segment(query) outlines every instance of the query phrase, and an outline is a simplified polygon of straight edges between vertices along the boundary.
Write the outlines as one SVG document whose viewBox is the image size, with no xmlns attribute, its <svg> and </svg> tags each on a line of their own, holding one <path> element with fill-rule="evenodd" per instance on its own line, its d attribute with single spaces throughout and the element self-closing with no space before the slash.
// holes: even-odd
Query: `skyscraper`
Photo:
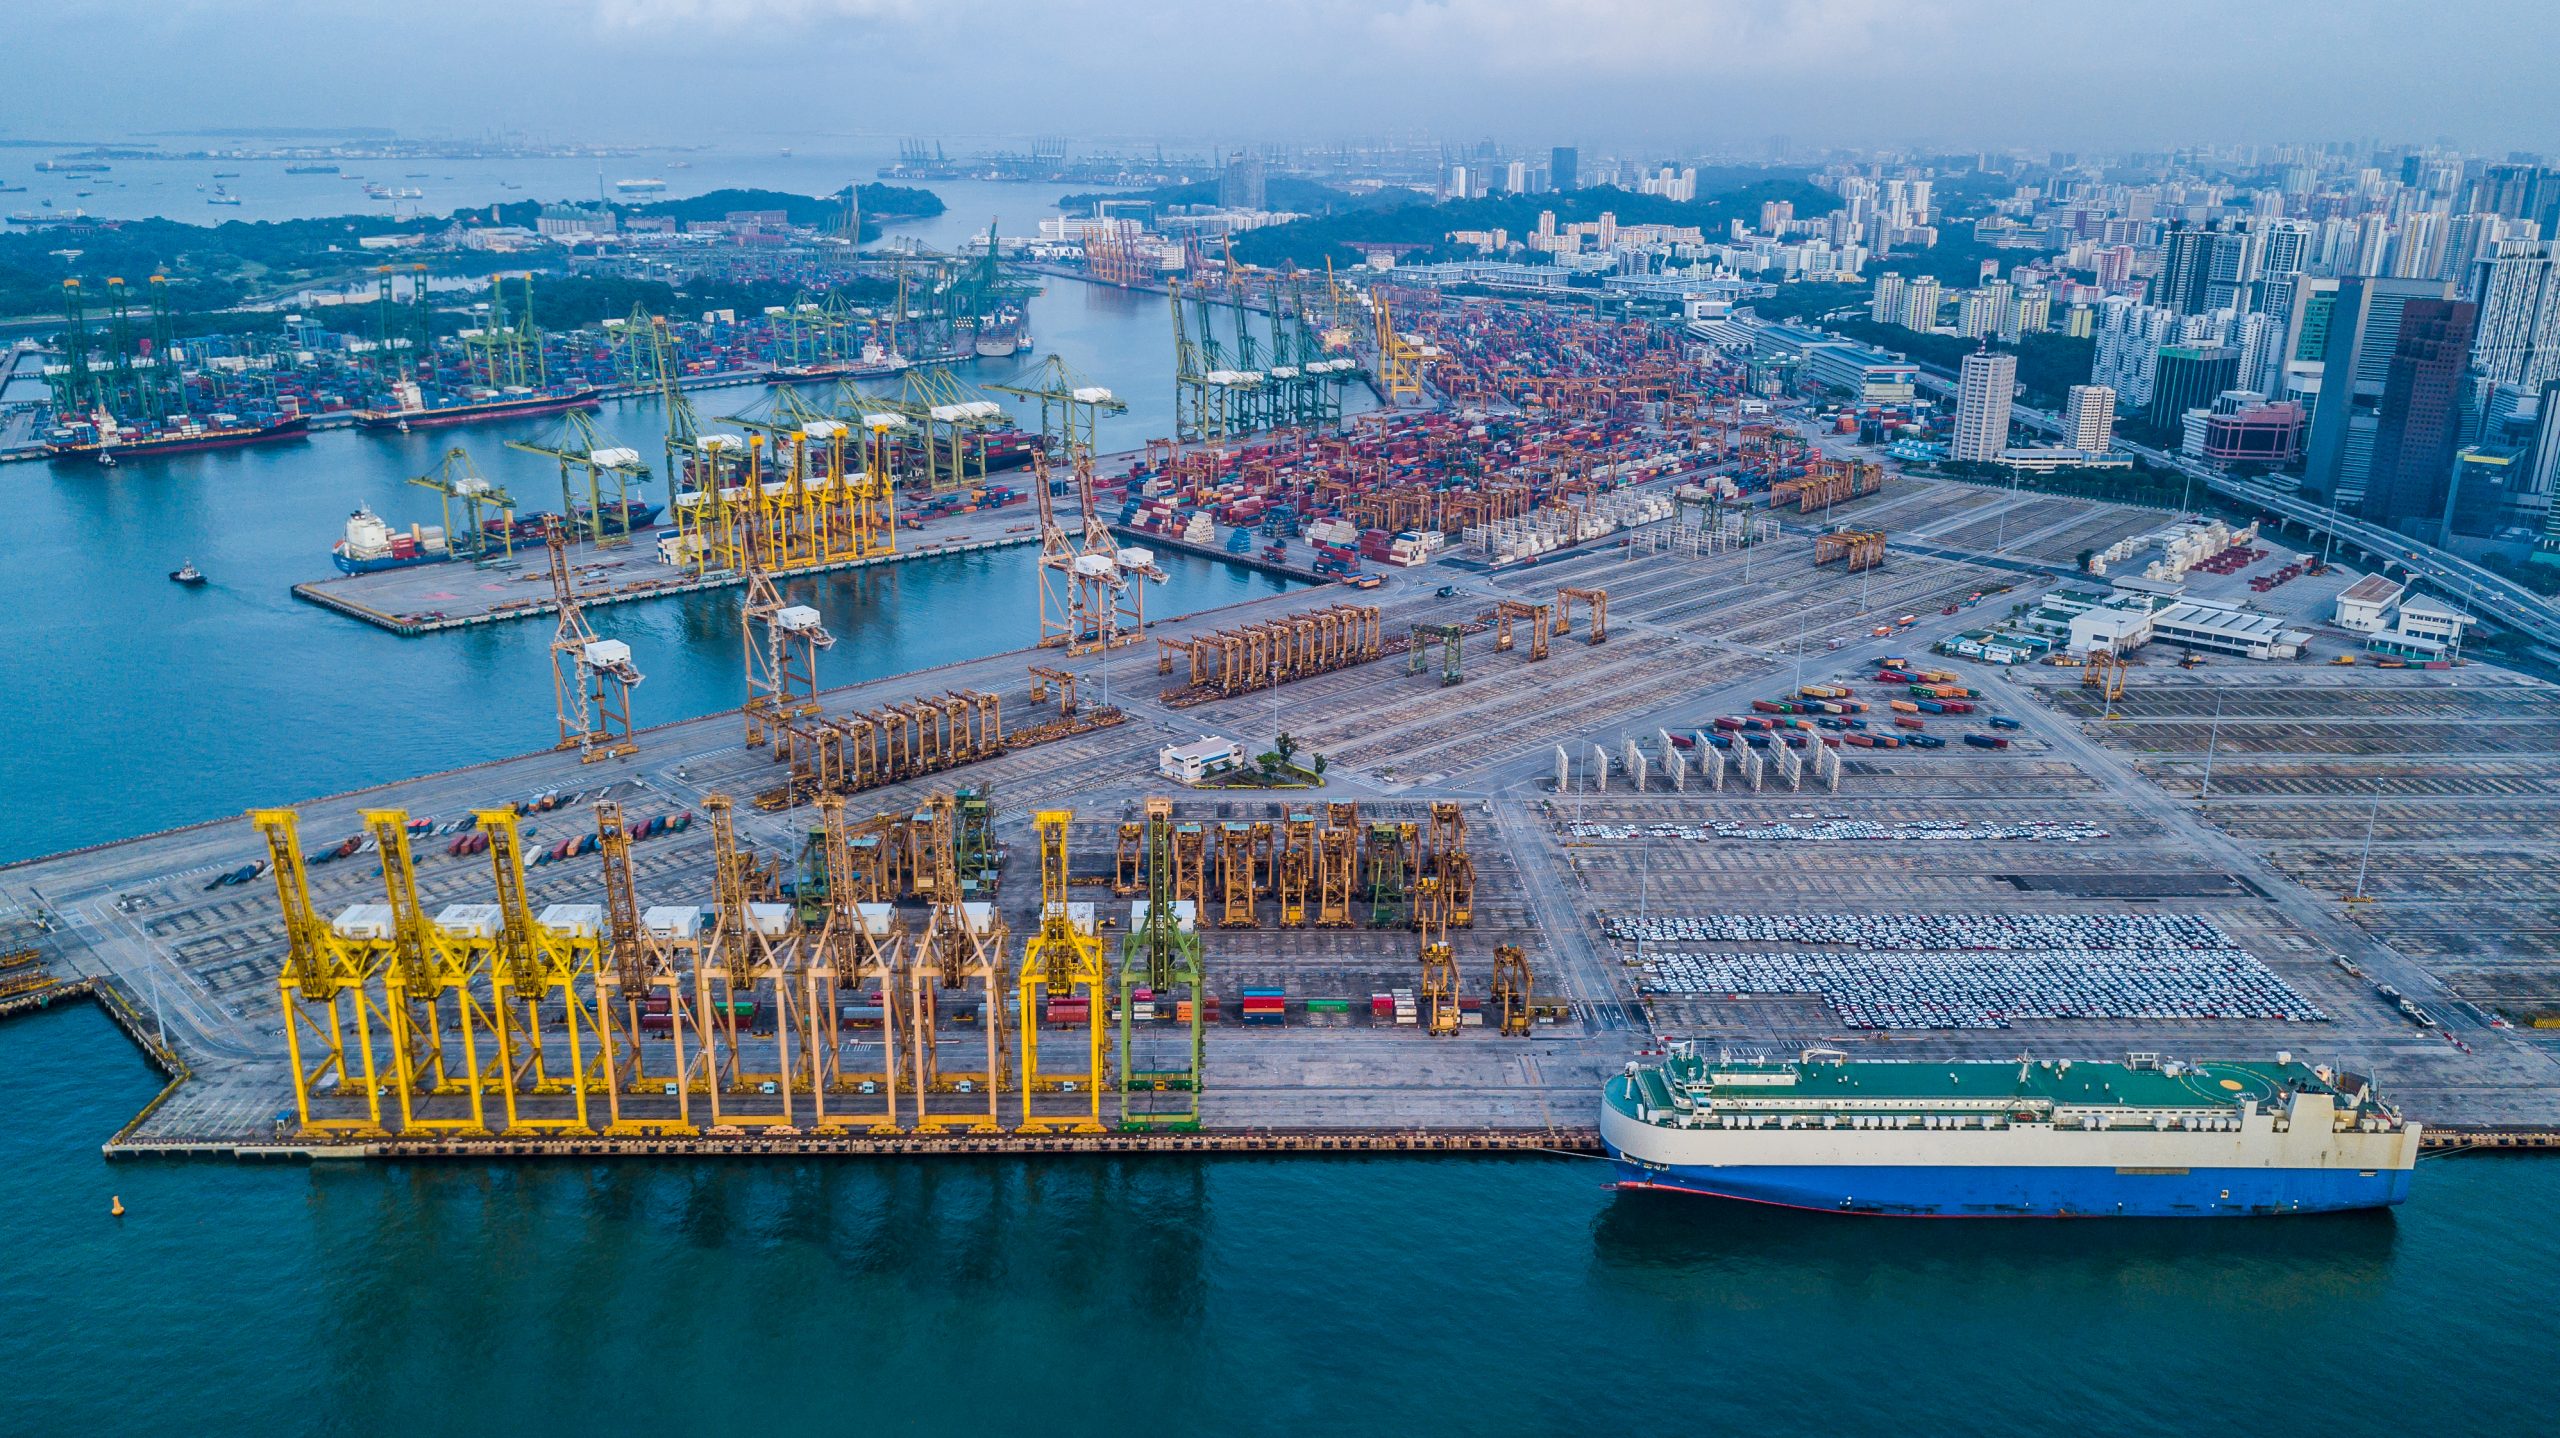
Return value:
<svg viewBox="0 0 2560 1438">
<path fill-rule="evenodd" d="M 2469 302 L 2438 298 L 2413 298 L 2404 303 L 2380 401 L 2362 512 L 2366 519 L 2430 540 L 2442 537 L 2451 464 L 2458 431 L 2462 376 L 2472 342 L 2476 311 Z"/>
<path fill-rule="evenodd" d="M 2064 446 L 2094 454 L 2103 454 L 2110 444 L 2116 397 L 2112 389 L 2102 385 L 2084 384 L 2071 386 L 2063 418 Z"/>
<path fill-rule="evenodd" d="M 2303 483 L 2305 496 L 2349 511 L 2360 510 L 2372 471 L 2383 395 L 2397 349 L 2404 308 L 2415 301 L 2448 299 L 2450 287 L 2445 282 L 2366 276 L 2342 280 L 2327 312 L 2319 389 Z"/>
<path fill-rule="evenodd" d="M 1570 191 L 1579 187 L 1578 174 L 1578 154 L 1575 147 L 1559 146 L 1551 149 L 1550 172 L 1551 188 L 1557 191 Z"/>
<path fill-rule="evenodd" d="M 2292 299 L 2286 315 L 2287 327 L 2276 386 L 2267 392 L 2273 397 L 2292 400 L 2303 405 L 2306 415 L 2316 415 L 2324 367 L 2330 317 L 2336 303 L 2339 281 L 2323 277 L 2303 276 L 2292 281 Z"/>
<path fill-rule="evenodd" d="M 1958 462 L 1995 463 L 2007 447 L 2010 413 L 2016 373 L 2016 356 L 2003 352 L 1978 351 L 1965 357 L 1961 367 L 1950 457 Z"/>
</svg>

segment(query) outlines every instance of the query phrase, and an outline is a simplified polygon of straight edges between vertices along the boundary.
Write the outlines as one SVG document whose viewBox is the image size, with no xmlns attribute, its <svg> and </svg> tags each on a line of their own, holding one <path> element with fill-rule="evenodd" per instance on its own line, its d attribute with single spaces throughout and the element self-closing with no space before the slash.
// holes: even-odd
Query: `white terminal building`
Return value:
<svg viewBox="0 0 2560 1438">
<path fill-rule="evenodd" d="M 1162 776 L 1173 781 L 1190 784 L 1243 766 L 1246 760 L 1244 745 L 1218 736 L 1204 736 L 1194 743 L 1162 746 L 1159 755 L 1159 771 Z"/>
<path fill-rule="evenodd" d="M 2311 632 L 2288 626 L 2280 617 L 2236 605 L 2186 597 L 2181 585 L 2128 577 L 2115 580 L 2107 593 L 2065 592 L 2048 597 L 2035 616 L 2067 630 L 2066 651 L 2081 657 L 2100 650 L 2126 655 L 2156 640 L 2184 648 L 2262 660 L 2292 659 L 2301 656 L 2313 638 Z"/>
</svg>

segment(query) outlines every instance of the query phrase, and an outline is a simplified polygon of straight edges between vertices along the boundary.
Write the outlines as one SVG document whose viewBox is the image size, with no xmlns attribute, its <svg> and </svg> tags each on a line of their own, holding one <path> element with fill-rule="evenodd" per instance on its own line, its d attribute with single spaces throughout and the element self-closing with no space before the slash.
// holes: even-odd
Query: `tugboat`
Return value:
<svg viewBox="0 0 2560 1438">
<path fill-rule="evenodd" d="M 179 568 L 168 573 L 168 577 L 172 582 L 188 587 L 201 587 L 208 583 L 207 577 L 195 567 L 189 559 Z"/>
</svg>

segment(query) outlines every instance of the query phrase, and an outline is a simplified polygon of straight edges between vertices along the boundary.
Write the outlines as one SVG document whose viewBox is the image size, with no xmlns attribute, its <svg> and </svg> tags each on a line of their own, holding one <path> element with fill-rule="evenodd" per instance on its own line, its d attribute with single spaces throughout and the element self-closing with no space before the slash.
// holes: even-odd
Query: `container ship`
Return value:
<svg viewBox="0 0 2560 1438">
<path fill-rule="evenodd" d="M 934 440 L 929 465 L 925 444 L 911 434 L 896 444 L 900 466 L 911 472 L 929 468 L 934 474 L 988 475 L 1030 464 L 1044 442 L 1041 436 L 1008 427 L 979 431 L 963 431 L 959 441 L 961 459 L 956 463 L 949 440 Z"/>
<path fill-rule="evenodd" d="M 971 467 L 982 473 L 993 473 L 1030 464 L 1042 444 L 1041 437 L 1016 429 L 1007 428 L 970 433 L 965 442 L 972 461 Z"/>
<path fill-rule="evenodd" d="M 44 447 L 47 454 L 57 460 L 97 459 L 119 461 L 235 447 L 300 437 L 308 432 L 308 418 L 300 415 L 264 420 L 246 420 L 228 414 L 215 414 L 200 421 L 190 418 L 147 429 L 84 422 L 51 430 Z"/>
<path fill-rule="evenodd" d="M 494 419 L 536 417 L 595 407 L 601 398 L 601 388 L 593 385 L 539 389 L 512 387 L 502 390 L 475 390 L 460 396 L 436 395 L 433 403 L 415 384 L 404 381 L 392 386 L 393 408 L 356 411 L 355 422 L 359 428 L 376 431 L 443 426 Z"/>
<path fill-rule="evenodd" d="M 972 351 L 980 358 L 1007 358 L 1017 353 L 1027 341 L 1026 327 L 1019 312 L 1009 307 L 980 321 L 971 343 Z"/>
<path fill-rule="evenodd" d="M 1857 1061 L 1830 1050 L 1807 1050 L 1794 1062 L 1706 1055 L 1676 1042 L 1656 1061 L 1635 1061 L 1605 1084 L 1599 1129 L 1626 1188 L 1662 1190 L 1826 1212 L 1927 1217 L 2240 1216 L 2327 1212 L 2395 1206 L 2406 1199 L 2422 1129 L 2382 1102 L 2366 1078 L 2296 1061 L 2185 1063 L 2137 1053 L 2119 1061 Z"/>
<path fill-rule="evenodd" d="M 510 517 L 483 521 L 483 528 L 490 539 L 540 543 L 557 516 L 548 510 Z M 653 527 L 663 511 L 660 506 L 640 501 L 623 501 L 617 518 L 614 506 L 606 506 L 603 526 L 606 532 L 634 533 Z M 589 511 L 581 506 L 575 512 L 575 533 L 583 533 L 588 527 Z"/>
<path fill-rule="evenodd" d="M 883 377 L 899 373 L 911 367 L 912 362 L 900 356 L 887 353 L 876 346 L 867 346 L 859 358 L 833 359 L 804 364 L 777 365 L 763 372 L 762 379 L 767 384 L 789 384 Z"/>
<path fill-rule="evenodd" d="M 445 561 L 451 553 L 444 530 L 438 526 L 413 526 L 405 532 L 394 531 L 368 508 L 360 506 L 348 519 L 344 538 L 332 547 L 333 562 L 341 572 L 352 575 Z"/>
</svg>

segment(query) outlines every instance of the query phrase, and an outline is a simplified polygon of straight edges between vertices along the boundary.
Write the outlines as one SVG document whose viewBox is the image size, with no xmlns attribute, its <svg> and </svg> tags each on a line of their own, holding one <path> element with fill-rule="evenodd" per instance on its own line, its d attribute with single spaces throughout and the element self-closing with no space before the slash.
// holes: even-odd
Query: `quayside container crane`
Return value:
<svg viewBox="0 0 2560 1438">
<path fill-rule="evenodd" d="M 1204 961 L 1196 927 L 1182 924 L 1176 899 L 1175 862 L 1176 829 L 1170 799 L 1149 798 L 1145 810 L 1147 896 L 1144 915 L 1135 916 L 1122 944 L 1119 988 L 1121 1127 L 1126 1130 L 1198 1128 L 1204 1073 Z M 1142 986 L 1158 1004 L 1169 994 L 1187 1002 L 1188 1020 L 1182 1026 L 1186 1042 L 1176 1067 L 1143 1066 L 1134 1031 L 1137 992 Z"/>
<path fill-rule="evenodd" d="M 1040 810 L 1034 817 L 1039 840 L 1042 896 L 1040 925 L 1025 945 L 1019 987 L 1022 1034 L 1022 1133 L 1104 1133 L 1102 1098 L 1109 1065 L 1107 1035 L 1110 977 L 1091 905 L 1070 903 L 1069 877 L 1072 810 Z M 1085 1030 L 1085 1061 L 1082 1068 L 1041 1066 L 1040 1037 L 1044 1022 L 1053 1020 L 1068 1030 L 1080 1024 Z M 1042 1101 L 1052 1095 L 1075 1096 L 1076 1102 L 1066 1112 L 1052 1112 Z"/>
</svg>

